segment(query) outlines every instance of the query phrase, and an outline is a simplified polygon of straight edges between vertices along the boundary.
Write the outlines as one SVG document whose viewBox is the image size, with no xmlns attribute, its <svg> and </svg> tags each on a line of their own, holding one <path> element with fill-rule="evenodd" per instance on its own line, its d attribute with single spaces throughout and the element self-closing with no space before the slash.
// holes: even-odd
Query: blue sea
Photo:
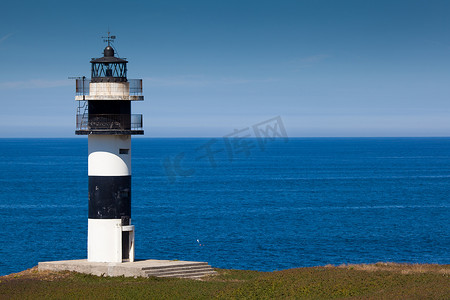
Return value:
<svg viewBox="0 0 450 300">
<path fill-rule="evenodd" d="M 298 138 L 265 140 L 243 139 L 231 142 L 222 138 L 184 139 L 166 139 L 132 138 L 132 222 L 136 227 L 136 257 L 144 259 L 170 259 L 208 261 L 213 267 L 269 271 L 299 267 L 349 263 L 372 263 L 383 261 L 450 264 L 450 138 Z M 40 261 L 63 260 L 87 258 L 87 138 L 63 139 L 0 139 L 0 181 L 2 189 L 0 196 L 0 276 L 35 266 Z"/>
</svg>

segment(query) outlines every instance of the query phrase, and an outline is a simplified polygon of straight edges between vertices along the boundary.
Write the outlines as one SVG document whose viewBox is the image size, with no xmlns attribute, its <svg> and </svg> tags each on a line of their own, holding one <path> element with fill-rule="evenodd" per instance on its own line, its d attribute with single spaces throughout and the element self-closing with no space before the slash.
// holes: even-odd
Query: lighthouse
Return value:
<svg viewBox="0 0 450 300">
<path fill-rule="evenodd" d="M 142 115 L 138 114 L 131 114 L 131 101 L 143 101 L 142 88 L 142 79 L 127 79 L 127 60 L 117 56 L 111 42 L 116 38 L 108 34 L 106 39 L 107 45 L 103 51 L 103 57 L 91 59 L 91 78 L 81 77 L 76 80 L 76 94 L 75 99 L 78 104 L 76 120 L 76 135 L 88 135 L 88 250 L 87 257 L 88 262 L 134 262 L 134 226 L 131 222 L 131 201 L 132 197 L 131 188 L 131 135 L 144 135 Z"/>
<path fill-rule="evenodd" d="M 103 57 L 91 59 L 91 78 L 81 77 L 76 78 L 76 94 L 75 99 L 78 105 L 76 119 L 76 135 L 88 135 L 88 248 L 87 259 L 38 262 L 38 271 L 73 271 L 100 276 L 108 276 L 147 277 L 152 276 L 165 277 L 197 278 L 217 274 L 207 262 L 148 259 L 135 261 L 135 228 L 131 221 L 131 135 L 144 135 L 142 114 L 131 114 L 131 101 L 143 101 L 142 86 L 142 79 L 127 79 L 127 60 L 119 57 L 111 44 L 116 37 L 108 34 L 106 38 L 107 45 L 103 51 Z"/>
</svg>

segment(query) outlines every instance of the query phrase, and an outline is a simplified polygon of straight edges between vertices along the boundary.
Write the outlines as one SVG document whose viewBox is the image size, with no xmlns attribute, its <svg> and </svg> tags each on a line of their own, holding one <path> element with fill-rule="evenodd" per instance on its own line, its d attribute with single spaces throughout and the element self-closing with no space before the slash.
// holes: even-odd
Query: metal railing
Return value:
<svg viewBox="0 0 450 300">
<path fill-rule="evenodd" d="M 97 131 L 118 131 L 125 130 L 143 130 L 143 119 L 142 114 L 94 114 L 86 115 L 78 114 L 76 120 L 76 130 Z"/>
<path fill-rule="evenodd" d="M 78 96 L 89 95 L 89 87 L 90 79 L 84 78 L 79 78 L 81 79 L 76 79 L 76 95 Z"/>
<path fill-rule="evenodd" d="M 129 93 L 130 95 L 141 96 L 143 95 L 143 86 L 142 79 L 128 79 L 129 85 Z"/>
<path fill-rule="evenodd" d="M 131 95 L 138 96 L 142 96 L 143 94 L 143 88 L 142 79 L 128 79 L 129 85 L 129 94 Z M 85 78 L 84 81 L 81 77 L 80 79 L 76 79 L 76 95 L 79 96 L 85 95 L 89 95 L 89 87 L 90 79 Z"/>
</svg>

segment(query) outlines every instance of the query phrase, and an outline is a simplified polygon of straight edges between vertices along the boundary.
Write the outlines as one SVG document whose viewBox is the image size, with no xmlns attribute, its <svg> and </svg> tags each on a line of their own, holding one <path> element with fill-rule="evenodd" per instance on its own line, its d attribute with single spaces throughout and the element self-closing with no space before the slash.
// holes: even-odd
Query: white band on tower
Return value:
<svg viewBox="0 0 450 300">
<path fill-rule="evenodd" d="M 124 176 L 131 175 L 131 135 L 89 135 L 88 140 L 88 150 L 89 154 L 88 163 L 88 176 Z"/>
</svg>

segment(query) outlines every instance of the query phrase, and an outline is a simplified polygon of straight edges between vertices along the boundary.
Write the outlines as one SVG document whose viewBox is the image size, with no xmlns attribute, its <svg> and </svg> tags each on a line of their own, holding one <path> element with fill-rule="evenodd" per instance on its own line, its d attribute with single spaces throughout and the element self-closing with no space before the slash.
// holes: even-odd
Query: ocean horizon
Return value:
<svg viewBox="0 0 450 300">
<path fill-rule="evenodd" d="M 213 138 L 132 138 L 132 223 L 136 228 L 136 258 L 141 259 L 169 259 L 205 261 L 218 268 L 269 271 L 300 267 L 350 263 L 373 263 L 382 261 L 450 264 L 450 137 L 330 138 Z M 0 239 L 0 275 L 18 272 L 36 265 L 41 261 L 80 259 L 87 257 L 87 211 L 88 205 L 87 142 L 86 138 L 0 138 L 0 181 L 4 191 L 0 196 L 0 215 L 4 229 Z"/>
</svg>

